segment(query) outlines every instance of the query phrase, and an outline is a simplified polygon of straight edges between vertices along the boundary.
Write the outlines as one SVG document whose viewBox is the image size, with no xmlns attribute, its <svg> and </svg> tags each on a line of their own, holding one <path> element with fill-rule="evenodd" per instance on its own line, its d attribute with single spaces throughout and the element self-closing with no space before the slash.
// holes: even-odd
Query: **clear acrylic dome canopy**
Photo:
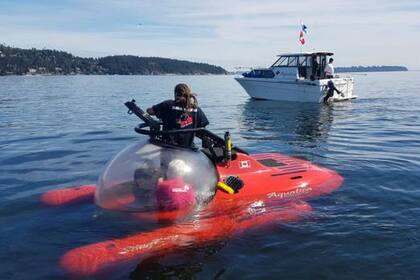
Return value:
<svg viewBox="0 0 420 280">
<path fill-rule="evenodd" d="M 212 162 L 201 152 L 188 149 L 182 149 L 163 147 L 150 143 L 148 139 L 143 139 L 124 149 L 113 159 L 108 163 L 103 173 L 100 177 L 95 195 L 95 203 L 102 208 L 120 211 L 142 212 L 145 211 L 155 211 L 159 209 L 156 194 L 157 185 L 164 180 L 169 180 L 173 177 L 183 181 L 187 185 L 192 187 L 195 198 L 195 202 L 197 205 L 208 202 L 214 196 L 218 177 L 217 172 Z"/>
</svg>

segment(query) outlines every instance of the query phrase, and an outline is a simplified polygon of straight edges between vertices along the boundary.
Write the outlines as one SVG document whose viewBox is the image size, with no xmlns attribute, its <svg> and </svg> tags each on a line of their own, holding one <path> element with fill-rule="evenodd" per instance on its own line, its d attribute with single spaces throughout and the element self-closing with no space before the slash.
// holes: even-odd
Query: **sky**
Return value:
<svg viewBox="0 0 420 280">
<path fill-rule="evenodd" d="M 22 48 L 42 48 L 63 50 L 82 57 L 96 57 L 125 54 L 143 56 L 157 56 L 219 65 L 230 71 L 244 67 L 270 66 L 278 54 L 306 51 L 330 51 L 334 53 L 335 66 L 370 65 L 403 65 L 414 70 L 420 70 L 420 0 L 350 0 L 346 1 L 324 0 L 283 1 L 279 0 L 225 0 L 221 1 L 191 0 L 51 0 L 0 0 L 0 44 Z M 299 33 L 302 21 L 308 28 L 305 46 L 299 44 Z"/>
</svg>

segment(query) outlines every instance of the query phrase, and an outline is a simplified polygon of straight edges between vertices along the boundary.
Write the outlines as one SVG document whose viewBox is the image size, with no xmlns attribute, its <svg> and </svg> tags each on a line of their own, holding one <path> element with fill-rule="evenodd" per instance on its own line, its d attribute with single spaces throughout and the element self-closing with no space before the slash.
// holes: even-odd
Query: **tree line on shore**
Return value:
<svg viewBox="0 0 420 280">
<path fill-rule="evenodd" d="M 381 65 L 383 66 L 361 66 L 341 67 L 336 67 L 335 71 L 339 73 L 348 72 L 379 72 L 398 71 L 408 71 L 407 67 L 403 66 L 387 66 Z"/>
<path fill-rule="evenodd" d="M 227 71 L 221 67 L 204 63 L 199 63 L 173 59 L 157 57 L 142 57 L 130 55 L 121 55 L 109 56 L 98 58 L 86 58 L 78 57 L 63 51 L 44 49 L 40 50 L 36 49 L 25 49 L 10 47 L 0 43 L 0 75 L 24 75 L 29 74 L 72 75 L 76 74 L 97 75 L 148 75 L 171 74 L 193 75 L 212 74 L 227 74 Z"/>
</svg>

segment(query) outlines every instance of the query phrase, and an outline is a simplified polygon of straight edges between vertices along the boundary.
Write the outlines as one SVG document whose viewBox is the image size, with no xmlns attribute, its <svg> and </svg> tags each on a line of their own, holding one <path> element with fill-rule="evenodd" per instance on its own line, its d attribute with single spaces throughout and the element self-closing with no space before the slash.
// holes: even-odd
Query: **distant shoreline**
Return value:
<svg viewBox="0 0 420 280">
<path fill-rule="evenodd" d="M 143 57 L 128 55 L 119 55 L 96 58 L 86 58 L 78 57 L 66 52 L 46 49 L 39 50 L 35 49 L 25 49 L 10 47 L 0 44 L 0 76 L 15 76 L 32 75 L 36 76 L 65 75 L 148 75 L 152 76 L 163 75 L 217 75 L 240 74 L 246 71 L 229 72 L 220 66 L 174 59 L 157 57 Z M 376 72 L 385 72 L 408 71 L 408 68 L 404 66 L 383 66 L 360 66 L 336 67 L 336 73 L 346 73 L 357 72 L 361 73 Z"/>
<path fill-rule="evenodd" d="M 336 67 L 335 70 L 336 73 L 364 73 L 385 72 L 395 72 L 420 71 L 420 70 L 408 70 L 408 68 L 404 66 L 379 66 L 381 67 L 375 66 L 358 66 L 356 67 Z M 234 72 L 229 72 L 230 75 L 240 75 L 249 71 L 232 71 Z M 398 67 L 398 69 L 396 68 L 394 67 Z"/>
<path fill-rule="evenodd" d="M 52 74 L 48 73 L 44 74 L 14 74 L 0 75 L 0 78 L 5 77 L 66 77 L 87 76 L 152 76 L 185 76 L 224 76 L 235 75 L 228 72 L 227 74 L 212 74 L 208 73 L 204 74 L 77 74 L 79 73 L 73 74 Z"/>
<path fill-rule="evenodd" d="M 86 58 L 78 57 L 66 52 L 46 49 L 40 50 L 34 49 L 23 49 L 10 47 L 0 44 L 0 76 L 19 75 L 125 75 L 205 75 L 209 74 L 216 75 L 225 75 L 228 73 L 223 67 L 208 64 L 158 57 L 142 57 L 130 55 L 119 55 L 96 58 Z"/>
<path fill-rule="evenodd" d="M 391 72 L 404 71 L 408 71 L 408 68 L 404 66 L 387 66 L 381 65 L 383 66 L 360 66 L 340 67 L 336 67 L 336 69 L 335 69 L 337 73 L 352 72 Z"/>
</svg>

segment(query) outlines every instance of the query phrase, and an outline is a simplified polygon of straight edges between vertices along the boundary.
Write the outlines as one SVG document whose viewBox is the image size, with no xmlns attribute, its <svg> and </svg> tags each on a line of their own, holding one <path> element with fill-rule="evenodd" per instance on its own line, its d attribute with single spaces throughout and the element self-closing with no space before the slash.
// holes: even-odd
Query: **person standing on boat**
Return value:
<svg viewBox="0 0 420 280">
<path fill-rule="evenodd" d="M 334 95 L 334 91 L 335 91 L 343 97 L 344 97 L 344 94 L 335 87 L 334 83 L 330 80 L 327 84 L 327 91 L 326 95 L 323 100 L 324 104 L 328 104 L 328 99 Z"/>
<path fill-rule="evenodd" d="M 319 74 L 318 75 L 319 68 L 319 64 L 317 60 L 317 56 L 316 55 L 312 55 L 311 58 L 312 65 L 312 69 L 311 80 L 313 80 L 317 79 Z"/>
<path fill-rule="evenodd" d="M 326 78 L 333 78 L 334 76 L 334 68 L 333 63 L 334 59 L 330 57 L 329 62 L 326 66 L 324 71 L 325 73 Z"/>
<path fill-rule="evenodd" d="M 182 83 L 177 85 L 174 90 L 174 100 L 166 100 L 147 109 L 147 113 L 154 115 L 163 121 L 163 130 L 172 130 L 189 129 L 208 126 L 209 122 L 204 113 L 198 105 L 197 99 L 188 86 L 188 85 Z M 189 133 L 183 133 L 168 135 L 165 139 L 174 144 L 191 147 L 193 146 L 194 132 Z"/>
</svg>

